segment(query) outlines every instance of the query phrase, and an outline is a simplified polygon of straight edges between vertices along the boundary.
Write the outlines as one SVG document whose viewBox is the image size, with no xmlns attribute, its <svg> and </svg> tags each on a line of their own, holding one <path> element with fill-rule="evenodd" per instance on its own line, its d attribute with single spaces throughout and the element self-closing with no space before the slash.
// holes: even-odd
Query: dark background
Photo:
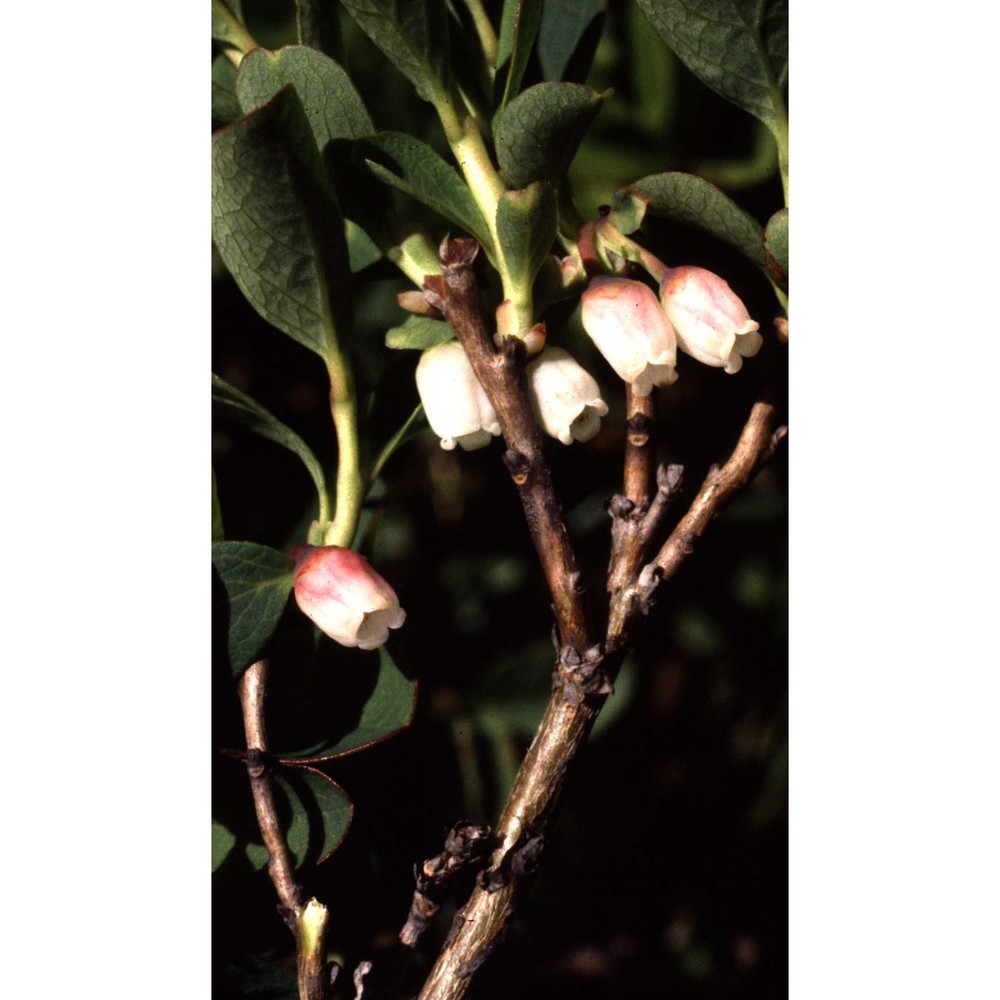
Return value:
<svg viewBox="0 0 1000 1000">
<path fill-rule="evenodd" d="M 474 997 L 775 997 L 787 994 L 787 453 L 784 446 L 747 491 L 726 510 L 660 597 L 643 636 L 567 789 L 537 875 L 500 950 L 476 978 Z M 551 667 L 549 603 L 498 443 L 471 454 L 443 452 L 428 430 L 389 460 L 371 558 L 397 591 L 409 617 L 390 645 L 400 667 L 421 684 L 416 716 L 409 731 L 325 768 L 355 801 L 355 820 L 340 850 L 322 866 L 299 873 L 304 886 L 331 908 L 330 946 L 348 969 L 389 949 L 406 917 L 414 863 L 440 851 L 447 828 L 460 818 L 492 823 L 545 700 Z M 713 180 L 762 223 L 781 205 L 780 183 L 757 124 L 706 89 L 677 63 L 631 5 L 614 3 L 588 84 L 613 90 L 574 164 L 572 176 L 580 208 L 589 215 L 619 187 L 648 173 L 682 169 Z M 766 347 L 734 377 L 680 356 L 680 379 L 659 403 L 657 420 L 663 460 L 685 464 L 689 501 L 711 463 L 726 460 L 765 371 L 781 366 L 770 323 L 777 306 L 765 278 L 735 253 L 693 230 L 650 219 L 637 238 L 669 263 L 707 266 L 724 275 L 762 325 Z M 336 456 L 321 362 L 257 317 L 216 258 L 213 273 L 213 369 L 298 431 L 330 467 Z M 607 498 L 620 487 L 622 432 L 618 381 L 564 310 L 549 317 L 550 342 L 567 347 L 598 377 L 612 410 L 599 437 L 586 446 L 550 444 L 554 475 L 590 593 L 599 595 L 608 556 Z M 220 420 L 213 429 L 213 461 L 227 537 L 287 548 L 300 538 L 312 486 L 296 457 Z M 213 880 L 215 996 L 277 996 L 293 952 L 266 873 L 227 864 Z M 384 350 L 384 330 L 405 318 L 393 296 L 408 284 L 384 261 L 358 275 L 354 350 L 361 392 L 379 387 L 379 421 L 397 427 L 417 403 L 414 352 Z M 344 24 L 353 74 L 378 128 L 412 131 L 438 144 L 431 114 L 368 42 Z M 240 743 L 238 708 L 231 682 L 216 677 L 213 791 L 218 800 L 249 796 L 243 769 L 215 752 Z M 284 8 L 245 3 L 251 29 L 265 45 L 293 41 Z M 449 925 L 446 911 L 419 948 L 408 987 L 414 995 Z M 448 225 L 433 220 L 431 234 L 443 237 Z"/>
</svg>

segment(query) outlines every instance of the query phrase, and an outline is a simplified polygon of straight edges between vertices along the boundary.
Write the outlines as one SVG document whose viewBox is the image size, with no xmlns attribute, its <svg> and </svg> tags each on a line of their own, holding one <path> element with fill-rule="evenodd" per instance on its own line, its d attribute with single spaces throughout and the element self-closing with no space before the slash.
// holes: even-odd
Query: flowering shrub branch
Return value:
<svg viewBox="0 0 1000 1000">
<path fill-rule="evenodd" d="M 495 788 L 500 815 L 453 824 L 441 851 L 418 866 L 408 913 L 392 953 L 352 959 L 355 1000 L 393 1000 L 403 992 L 410 957 L 448 898 L 470 889 L 420 993 L 421 1000 L 459 1000 L 496 949 L 539 862 L 566 782 L 663 582 L 676 572 L 719 511 L 751 480 L 785 434 L 773 396 L 760 391 L 727 463 L 711 469 L 683 517 L 673 516 L 684 489 L 684 470 L 656 437 L 677 412 L 701 432 L 703 396 L 733 388 L 728 378 L 763 351 L 734 385 L 744 390 L 788 340 L 787 316 L 776 317 L 777 343 L 760 333 L 761 289 L 788 309 L 785 0 L 765 0 L 753 17 L 735 25 L 694 8 L 641 0 L 647 41 L 667 44 L 697 78 L 770 130 L 779 145 L 773 180 L 786 202 L 764 224 L 707 180 L 675 171 L 647 175 L 616 191 L 601 177 L 595 185 L 610 202 L 582 217 L 569 175 L 573 156 L 612 89 L 583 85 L 610 5 L 583 22 L 572 6 L 506 2 L 497 26 L 481 2 L 340 0 L 344 26 L 322 4 L 296 2 L 298 44 L 268 51 L 253 38 L 242 10 L 254 0 L 213 0 L 213 238 L 222 264 L 260 318 L 295 342 L 300 362 L 323 365 L 321 427 L 332 440 L 316 451 L 274 413 L 303 414 L 311 404 L 295 378 L 273 412 L 243 391 L 252 380 L 236 365 L 213 380 L 213 399 L 226 417 L 297 456 L 316 489 L 283 524 L 268 525 L 276 548 L 228 531 L 213 479 L 213 585 L 218 596 L 218 655 L 231 705 L 236 682 L 247 750 L 222 751 L 246 762 L 257 829 L 237 843 L 238 818 L 213 825 L 213 869 L 265 864 L 296 949 L 298 1000 L 330 1000 L 338 968 L 328 960 L 327 932 L 343 915 L 310 897 L 299 881 L 303 866 L 329 857 L 347 835 L 354 809 L 345 791 L 317 766 L 369 748 L 410 725 L 415 714 L 420 636 L 449 614 L 415 592 L 423 551 L 394 559 L 378 529 L 387 494 L 395 502 L 393 454 L 427 425 L 441 444 L 424 453 L 434 508 L 468 466 L 502 434 L 501 458 L 518 495 L 554 616 L 551 683 L 516 736 L 526 739 L 543 713 L 515 777 L 517 743 L 507 731 Z M 610 543 L 606 574 L 597 593 L 588 594 L 553 473 L 569 447 L 601 467 L 616 430 L 623 449 L 621 481 L 587 482 L 589 508 L 606 497 Z M 669 256 L 698 263 L 664 264 L 655 232 L 639 232 L 647 215 L 695 227 L 743 256 L 743 270 L 674 247 Z M 476 768 L 477 740 L 492 739 L 485 723 L 455 740 L 463 775 Z M 264 718 L 270 662 L 275 746 L 289 726 L 301 742 L 271 756 Z M 482 784 L 457 815 L 484 811 Z M 386 89 L 370 106 L 389 122 L 376 126 L 364 89 Z M 477 696 L 432 686 L 442 703 Z M 349 70 L 348 50 L 361 39 L 366 57 Z M 469 710 L 466 702 L 445 721 L 452 734 Z M 734 395 L 726 411 L 735 423 L 747 402 Z M 314 730 L 299 723 L 312 709 L 320 719 Z M 407 318 L 390 326 L 397 303 Z M 685 444 L 678 456 L 696 468 Z M 426 573 L 428 595 L 440 584 Z"/>
</svg>

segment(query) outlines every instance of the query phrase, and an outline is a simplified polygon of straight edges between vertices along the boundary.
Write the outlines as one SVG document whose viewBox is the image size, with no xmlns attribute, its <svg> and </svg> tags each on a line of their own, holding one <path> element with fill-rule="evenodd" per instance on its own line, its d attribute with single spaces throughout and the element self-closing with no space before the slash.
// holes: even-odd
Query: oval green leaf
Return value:
<svg viewBox="0 0 1000 1000">
<path fill-rule="evenodd" d="M 498 162 L 505 178 L 513 188 L 522 188 L 537 180 L 546 181 L 556 187 L 561 184 L 583 137 L 598 111 L 603 98 L 599 93 L 583 85 L 567 83 L 542 83 L 528 89 L 516 97 L 495 120 L 494 133 Z"/>
<path fill-rule="evenodd" d="M 221 823 L 213 818 L 212 823 L 212 871 L 216 872 L 226 860 L 236 843 L 237 837 Z"/>
<path fill-rule="evenodd" d="M 400 72 L 409 79 L 422 99 L 433 102 L 438 94 L 446 90 L 450 79 L 450 60 L 448 18 L 444 0 L 341 0 L 342 5 L 358 25 Z"/>
<path fill-rule="evenodd" d="M 329 57 L 314 49 L 304 46 L 288 46 L 273 52 L 261 49 L 250 52 L 242 61 L 236 83 L 236 92 L 244 114 L 268 102 L 285 86 L 292 85 L 297 93 L 320 150 L 332 139 L 353 139 L 372 134 L 376 131 L 361 97 L 345 70 Z"/>
<path fill-rule="evenodd" d="M 571 67 L 571 62 L 582 62 L 580 80 L 586 75 L 585 68 L 589 68 L 597 42 L 599 31 L 594 31 L 595 20 L 602 15 L 607 6 L 607 0 L 545 0 L 537 41 L 537 51 L 545 81 L 560 81 L 565 79 Z M 586 49 L 585 58 L 574 60 L 574 55 Z"/>
<path fill-rule="evenodd" d="M 253 307 L 270 323 L 326 360 L 339 330 L 347 330 L 351 313 L 349 259 L 342 220 L 306 116 L 292 86 L 281 91 L 272 101 L 212 136 L 213 237 L 222 260 Z"/>
<path fill-rule="evenodd" d="M 787 0 L 700 0 L 695 5 L 688 0 L 637 0 L 638 5 L 667 44 L 695 75 L 723 97 L 757 117 L 769 127 L 781 143 L 787 130 L 787 117 L 782 90 L 787 79 L 788 49 Z"/>
<path fill-rule="evenodd" d="M 409 135 L 393 132 L 382 132 L 356 144 L 356 153 L 380 180 L 420 201 L 473 236 L 489 251 L 492 243 L 487 227 L 468 187 L 458 172 L 447 163 L 428 145 Z"/>
<path fill-rule="evenodd" d="M 328 859 L 342 843 L 353 818 L 354 805 L 340 786 L 322 772 L 309 767 L 294 766 L 278 768 L 274 774 L 275 805 L 294 867 L 299 869 L 306 865 L 318 865 Z M 255 868 L 262 869 L 268 862 L 268 852 L 260 840 L 259 832 L 253 831 L 244 846 L 245 854 Z"/>
<path fill-rule="evenodd" d="M 213 130 L 229 124 L 241 116 L 242 112 L 236 93 L 237 69 L 225 55 L 219 55 L 213 60 L 211 73 L 212 95 L 212 124 Z"/>
<path fill-rule="evenodd" d="M 341 729 L 336 735 L 301 750 L 280 753 L 281 761 L 315 763 L 349 755 L 387 739 L 410 725 L 416 707 L 417 683 L 406 678 L 395 663 L 384 645 L 379 648 L 376 655 L 371 652 L 338 650 L 338 688 L 343 694 L 339 702 L 328 701 L 323 722 L 328 731 Z M 364 692 L 360 712 L 356 701 L 356 692 Z"/>
<path fill-rule="evenodd" d="M 293 562 L 287 555 L 265 546 L 249 542 L 224 541 L 212 544 L 212 563 L 221 588 L 215 603 L 215 613 L 226 616 L 227 652 L 231 673 L 237 677 L 258 658 L 264 646 L 271 637 L 283 613 L 292 585 Z"/>
<path fill-rule="evenodd" d="M 620 216 L 622 223 L 631 227 L 623 231 L 631 232 L 641 221 L 645 211 L 699 228 L 717 237 L 740 251 L 752 262 L 763 269 L 765 265 L 762 243 L 763 231 L 759 223 L 715 186 L 696 176 L 678 172 L 667 172 L 642 178 L 616 194 L 612 204 L 613 216 Z"/>
<path fill-rule="evenodd" d="M 286 831 L 286 840 L 296 868 L 300 868 L 306 864 L 321 864 L 340 846 L 349 828 L 353 815 L 353 804 L 341 787 L 320 771 L 303 766 L 281 768 L 275 775 L 277 788 L 285 795 L 291 815 Z"/>
</svg>

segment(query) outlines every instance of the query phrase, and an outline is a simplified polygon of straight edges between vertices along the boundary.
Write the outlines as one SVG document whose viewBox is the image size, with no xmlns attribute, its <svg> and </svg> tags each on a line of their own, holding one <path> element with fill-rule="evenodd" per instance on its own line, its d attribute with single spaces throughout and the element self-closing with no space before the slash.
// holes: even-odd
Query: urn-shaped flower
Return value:
<svg viewBox="0 0 1000 1000">
<path fill-rule="evenodd" d="M 676 334 L 680 349 L 705 364 L 723 368 L 728 373 L 736 373 L 742 366 L 744 357 L 755 356 L 764 342 L 757 323 L 751 319 L 745 306 L 724 279 L 705 269 L 691 266 L 683 266 L 669 270 L 661 286 L 661 302 Z"/>
<path fill-rule="evenodd" d="M 417 366 L 416 379 L 419 394 L 430 426 L 441 439 L 441 447 L 451 451 L 458 443 L 465 451 L 482 447 L 489 443 L 491 437 L 500 434 L 500 425 L 493 407 L 476 377 L 463 348 L 456 340 L 434 347 L 424 352 Z"/>
<path fill-rule="evenodd" d="M 608 407 L 601 397 L 598 383 L 569 353 L 559 347 L 549 346 L 526 366 L 530 402 L 535 415 L 545 432 L 568 445 L 574 441 L 587 442 L 598 433 L 602 417 L 608 413 Z"/>
<path fill-rule="evenodd" d="M 337 546 L 315 547 L 301 544 L 290 552 L 296 563 L 293 578 L 294 595 L 299 608 L 328 636 L 344 646 L 372 650 L 386 643 L 390 629 L 401 627 L 406 616 L 392 587 L 375 571 L 364 557 L 350 549 Z"/>
<path fill-rule="evenodd" d="M 643 396 L 648 395 L 654 386 L 664 386 L 676 381 L 676 338 L 672 326 L 652 289 L 639 281 L 614 277 L 597 277 L 592 280 L 582 297 L 582 321 L 584 328 L 605 358 L 622 379 L 632 384 L 634 393 Z"/>
</svg>

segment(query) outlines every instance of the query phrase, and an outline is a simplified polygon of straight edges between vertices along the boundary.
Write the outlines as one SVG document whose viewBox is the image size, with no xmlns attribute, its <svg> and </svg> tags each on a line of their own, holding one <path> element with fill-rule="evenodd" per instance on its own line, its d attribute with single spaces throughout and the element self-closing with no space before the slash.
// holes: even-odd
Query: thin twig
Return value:
<svg viewBox="0 0 1000 1000">
<path fill-rule="evenodd" d="M 327 1000 L 332 980 L 326 958 L 325 940 L 328 915 L 326 908 L 315 899 L 307 899 L 295 879 L 291 856 L 277 814 L 264 714 L 267 685 L 268 660 L 261 660 L 249 666 L 240 679 L 238 686 L 248 750 L 246 762 L 255 809 L 264 845 L 268 851 L 268 871 L 279 900 L 279 911 L 296 940 L 299 1000 Z"/>
<path fill-rule="evenodd" d="M 609 599 L 605 651 L 624 648 L 629 643 L 625 624 L 631 615 L 636 593 L 636 581 L 651 540 L 670 503 L 680 491 L 683 468 L 677 465 L 656 468 L 656 494 L 649 496 L 654 467 L 655 445 L 653 438 L 655 408 L 653 394 L 639 396 L 626 384 L 626 435 L 623 480 L 623 492 L 612 497 L 607 508 L 612 518 L 611 538 L 612 542 L 607 581 Z"/>
<path fill-rule="evenodd" d="M 710 472 L 687 512 L 677 525 L 652 562 L 644 569 L 640 587 L 648 596 L 658 583 L 673 575 L 687 556 L 691 554 L 694 544 L 704 533 L 712 520 L 737 492 L 744 488 L 763 463 L 767 461 L 787 433 L 787 427 L 783 425 L 775 429 L 776 407 L 769 399 L 763 399 L 754 404 L 734 451 L 723 467 Z"/>
<path fill-rule="evenodd" d="M 399 996 L 411 958 L 420 938 L 432 924 L 446 898 L 455 891 L 459 883 L 482 864 L 490 843 L 490 828 L 468 821 L 460 821 L 451 828 L 440 853 L 414 866 L 415 888 L 406 921 L 398 936 L 399 940 L 393 953 L 380 962 L 379 966 L 365 982 L 374 1000 L 385 1000 Z"/>
<path fill-rule="evenodd" d="M 291 857 L 278 817 L 274 794 L 273 778 L 267 757 L 268 749 L 264 715 L 268 670 L 268 660 L 260 660 L 250 666 L 241 677 L 238 686 L 248 750 L 246 762 L 256 814 L 264 845 L 268 851 L 268 871 L 278 897 L 282 915 L 292 931 L 296 932 L 297 917 L 304 901 L 303 891 L 296 881 Z"/>
</svg>

